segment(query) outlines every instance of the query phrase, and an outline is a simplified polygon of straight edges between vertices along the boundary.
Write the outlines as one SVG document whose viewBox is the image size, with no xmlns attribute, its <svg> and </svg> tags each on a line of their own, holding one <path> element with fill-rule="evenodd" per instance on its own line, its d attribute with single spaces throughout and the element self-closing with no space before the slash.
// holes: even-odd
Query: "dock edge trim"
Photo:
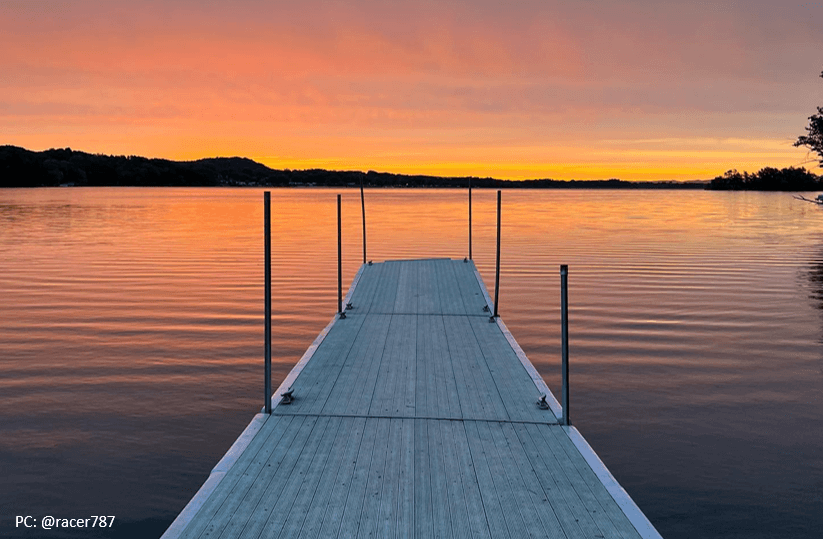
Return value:
<svg viewBox="0 0 823 542">
<path fill-rule="evenodd" d="M 577 429 L 573 426 L 561 426 L 587 463 L 642 538 L 663 538 L 622 486 L 617 481 L 599 457 Z M 562 407 L 525 353 L 516 341 L 499 315 L 496 322 L 511 347 L 541 393 L 546 393 L 546 400 L 556 418 L 560 420 L 562 416 Z M 493 304 L 479 271 L 472 260 L 473 269 L 488 306 L 492 308 Z"/>
<path fill-rule="evenodd" d="M 263 426 L 269 416 L 262 412 L 255 415 L 251 421 L 233 444 L 211 471 L 209 476 L 200 488 L 163 534 L 160 538 L 165 539 L 179 539 L 182 533 L 214 491 L 228 471 L 242 454 Z M 310 345 L 296 365 L 291 370 L 272 396 L 272 403 L 276 404 L 279 394 L 289 389 L 330 331 L 340 316 L 336 314 Z M 362 264 L 355 276 L 345 298 L 344 303 L 349 302 L 367 264 Z"/>
<path fill-rule="evenodd" d="M 525 353 L 515 339 L 499 315 L 496 319 L 496 323 L 532 380 L 540 393 L 546 393 L 546 400 L 549 405 L 554 416 L 559 421 L 562 416 L 562 407 Z M 485 298 L 487 306 L 493 308 L 493 304 L 483 280 L 477 268 L 472 260 L 473 271 Z"/>
<path fill-rule="evenodd" d="M 561 426 L 593 471 L 642 538 L 647 539 L 663 538 L 622 486 L 617 481 L 593 449 L 575 426 Z"/>
</svg>

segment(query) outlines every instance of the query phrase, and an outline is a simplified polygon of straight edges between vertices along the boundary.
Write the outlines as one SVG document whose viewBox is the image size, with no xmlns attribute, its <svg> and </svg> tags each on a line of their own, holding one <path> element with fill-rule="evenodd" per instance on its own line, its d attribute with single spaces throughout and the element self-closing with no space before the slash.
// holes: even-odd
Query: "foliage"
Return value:
<svg viewBox="0 0 823 542">
<path fill-rule="evenodd" d="M 441 177 L 417 175 L 404 175 L 376 172 L 309 170 L 274 170 L 247 158 L 211 158 L 188 162 L 179 162 L 135 156 L 110 156 L 85 153 L 66 148 L 35 152 L 12 146 L 0 146 L 0 187 L 81 186 L 359 186 L 361 181 L 367 186 L 458 187 L 499 188 L 503 187 L 530 188 L 660 188 L 703 189 L 704 183 L 679 183 L 671 181 L 638 183 L 614 179 L 594 181 L 563 181 L 548 179 L 516 181 L 471 177 Z"/>
<path fill-rule="evenodd" d="M 799 136 L 797 140 L 794 144 L 795 147 L 805 146 L 819 155 L 820 159 L 820 166 L 823 167 L 823 107 L 817 107 L 818 113 L 809 117 L 809 126 L 806 127 L 807 135 Z M 823 72 L 820 76 L 823 77 Z"/>
<path fill-rule="evenodd" d="M 790 167 L 779 170 L 771 167 L 766 167 L 756 173 L 740 172 L 734 169 L 726 172 L 721 176 L 714 178 L 711 182 L 709 188 L 713 190 L 752 190 L 775 191 L 809 191 L 823 189 L 821 178 L 803 168 Z"/>
</svg>

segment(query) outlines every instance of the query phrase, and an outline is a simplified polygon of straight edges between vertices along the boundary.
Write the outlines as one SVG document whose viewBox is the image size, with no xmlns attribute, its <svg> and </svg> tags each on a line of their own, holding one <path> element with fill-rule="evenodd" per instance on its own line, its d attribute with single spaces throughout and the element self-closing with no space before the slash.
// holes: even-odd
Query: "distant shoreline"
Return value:
<svg viewBox="0 0 823 542">
<path fill-rule="evenodd" d="M 112 156 L 87 153 L 70 149 L 52 149 L 44 151 L 33 151 L 13 146 L 0 146 L 0 176 L 3 187 L 118 186 L 238 186 L 267 187 L 360 186 L 361 181 L 365 187 L 430 188 L 464 188 L 470 186 L 478 188 L 596 188 L 621 189 L 705 189 L 709 183 L 702 181 L 626 181 L 617 179 L 599 180 L 570 180 L 538 179 L 517 181 L 487 177 L 445 177 L 425 175 L 410 175 L 379 172 L 341 171 L 319 169 L 299 170 L 275 170 L 247 158 L 209 158 L 192 161 L 177 161 L 130 156 Z"/>
<path fill-rule="evenodd" d="M 33 151 L 13 146 L 0 146 L 0 187 L 104 187 L 121 186 L 144 187 L 346 187 L 435 188 L 468 188 L 569 189 L 635 189 L 805 191 L 823 190 L 822 178 L 804 169 L 792 168 L 764 168 L 753 174 L 731 170 L 709 181 L 627 181 L 614 178 L 605 180 L 562 180 L 548 179 L 510 180 L 487 177 L 448 177 L 400 174 L 370 171 L 340 171 L 319 169 L 297 170 L 276 170 L 247 158 L 208 158 L 192 161 L 176 161 L 136 156 L 113 156 L 88 153 L 67 148 Z"/>
</svg>

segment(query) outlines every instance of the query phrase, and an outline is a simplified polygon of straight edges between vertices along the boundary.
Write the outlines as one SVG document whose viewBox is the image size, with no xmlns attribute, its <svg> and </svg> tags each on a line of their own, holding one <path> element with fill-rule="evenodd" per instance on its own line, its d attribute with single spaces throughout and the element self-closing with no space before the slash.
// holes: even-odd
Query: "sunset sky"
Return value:
<svg viewBox="0 0 823 542">
<path fill-rule="evenodd" d="M 345 2 L 286 1 L 62 1 L 0 1 L 0 143 L 40 150 L 62 146 L 95 153 L 137 155 L 183 160 L 217 156 L 246 156 L 276 168 L 323 168 L 511 178 L 675 180 L 708 179 L 732 168 L 741 170 L 802 165 L 821 173 L 805 149 L 791 146 L 823 99 L 823 2 L 760 0 L 722 1 L 418 1 L 368 0 Z"/>
</svg>

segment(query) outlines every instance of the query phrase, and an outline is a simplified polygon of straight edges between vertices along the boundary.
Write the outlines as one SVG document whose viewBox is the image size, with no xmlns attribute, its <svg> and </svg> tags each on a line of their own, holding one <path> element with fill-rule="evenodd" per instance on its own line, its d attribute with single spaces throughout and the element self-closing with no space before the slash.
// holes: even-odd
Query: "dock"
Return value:
<svg viewBox="0 0 823 542">
<path fill-rule="evenodd" d="M 272 413 L 258 413 L 162 537 L 174 538 L 660 538 L 659 534 L 573 425 L 563 425 L 561 407 L 500 318 L 490 318 L 492 301 L 472 260 L 430 259 L 363 264 L 343 301 L 351 307 L 334 316 L 272 396 Z M 292 389 L 290 403 L 280 399 Z"/>
</svg>

